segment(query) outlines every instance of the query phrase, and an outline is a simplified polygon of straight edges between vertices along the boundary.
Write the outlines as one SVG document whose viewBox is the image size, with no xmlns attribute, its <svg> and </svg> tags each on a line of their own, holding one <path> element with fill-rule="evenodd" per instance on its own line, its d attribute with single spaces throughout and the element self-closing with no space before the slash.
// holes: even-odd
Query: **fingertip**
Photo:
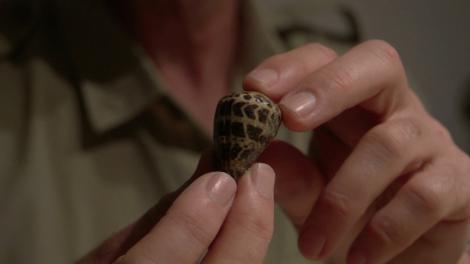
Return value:
<svg viewBox="0 0 470 264">
<path fill-rule="evenodd" d="M 288 129 L 293 131 L 296 132 L 302 132 L 310 130 L 312 130 L 314 127 L 307 123 L 307 121 L 299 117 L 294 113 L 290 112 L 290 110 L 285 109 L 281 104 L 280 106 L 282 113 L 282 119 L 283 123 Z"/>
<path fill-rule="evenodd" d="M 273 168 L 267 164 L 263 163 L 255 163 L 250 170 L 251 179 L 256 189 L 260 195 L 268 199 L 273 199 L 274 195 L 275 175 Z"/>
<path fill-rule="evenodd" d="M 126 259 L 133 255 L 136 259 L 133 263 L 153 262 L 157 259 L 162 262 L 167 263 L 191 263 L 198 259 L 207 249 L 214 240 L 222 225 L 231 207 L 236 191 L 236 183 L 228 174 L 221 172 L 211 172 L 202 175 L 195 180 L 182 192 L 165 212 L 162 218 L 145 235 L 142 239 L 129 250 Z M 185 248 L 180 254 L 174 254 L 176 248 Z"/>
<path fill-rule="evenodd" d="M 217 236 L 204 260 L 208 263 L 234 262 L 239 263 L 262 263 L 265 255 L 266 250 L 272 238 L 274 227 L 274 200 L 270 198 L 273 187 L 274 172 L 269 165 L 256 163 L 239 179 L 237 193 L 232 206 L 221 230 Z"/>
<path fill-rule="evenodd" d="M 322 258 L 324 247 L 326 242 L 325 238 L 321 237 L 312 237 L 311 235 L 303 233 L 304 234 L 300 234 L 298 241 L 298 246 L 299 250 L 304 257 L 311 260 L 319 260 Z"/>
<path fill-rule="evenodd" d="M 232 203 L 234 198 L 237 187 L 235 180 L 231 176 L 226 173 L 222 172 L 212 172 L 204 175 L 203 177 L 206 178 L 206 188 L 209 198 L 214 202 L 224 207 Z"/>
<path fill-rule="evenodd" d="M 301 91 L 285 96 L 279 103 L 279 107 L 281 108 L 283 121 L 287 128 L 294 131 L 301 132 L 313 129 L 316 127 L 315 116 L 317 105 L 317 97 L 310 92 L 305 91 Z"/>
<path fill-rule="evenodd" d="M 178 196 L 173 204 L 185 204 L 189 203 L 195 206 L 199 203 L 203 206 L 209 205 L 208 203 L 225 208 L 232 203 L 237 189 L 237 184 L 233 178 L 225 172 L 217 171 L 213 171 L 201 175 L 191 181 L 187 181 L 185 188 L 180 192 L 178 192 Z"/>
<path fill-rule="evenodd" d="M 309 116 L 315 108 L 317 101 L 317 97 L 311 92 L 307 90 L 299 91 L 289 94 L 282 99 L 279 104 L 286 110 L 294 114 L 300 118 L 305 118 Z"/>
<path fill-rule="evenodd" d="M 276 84 L 268 85 L 257 80 L 247 75 L 244 80 L 243 83 L 244 90 L 249 91 L 253 91 L 261 93 L 265 95 L 275 102 L 278 103 L 281 98 L 283 94 L 282 93 Z"/>
<path fill-rule="evenodd" d="M 255 69 L 246 76 L 246 80 L 248 80 L 252 83 L 257 85 L 255 86 L 262 89 L 265 89 L 275 84 L 279 79 L 279 72 L 273 69 L 264 67 L 260 67 Z"/>
</svg>

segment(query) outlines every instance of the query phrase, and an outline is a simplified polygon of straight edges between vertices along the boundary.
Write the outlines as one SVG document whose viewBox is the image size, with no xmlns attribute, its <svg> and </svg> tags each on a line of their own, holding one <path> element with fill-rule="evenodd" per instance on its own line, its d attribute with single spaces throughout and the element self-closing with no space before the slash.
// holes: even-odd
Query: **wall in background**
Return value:
<svg viewBox="0 0 470 264">
<path fill-rule="evenodd" d="M 470 152 L 470 132 L 468 124 L 463 115 L 463 101 L 470 91 L 470 1 L 459 0 L 455 1 L 422 0 L 408 1 L 403 0 L 387 1 L 357 0 L 353 2 L 342 0 L 344 4 L 350 5 L 358 14 L 365 38 L 382 38 L 392 43 L 400 52 L 406 68 L 411 74 L 426 100 L 429 110 L 450 129 L 457 143 Z"/>
</svg>

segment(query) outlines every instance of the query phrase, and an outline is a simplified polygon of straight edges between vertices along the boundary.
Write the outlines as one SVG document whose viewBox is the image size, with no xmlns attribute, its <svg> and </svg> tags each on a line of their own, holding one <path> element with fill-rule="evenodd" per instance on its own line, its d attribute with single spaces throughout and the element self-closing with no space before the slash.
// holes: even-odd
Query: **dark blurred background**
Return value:
<svg viewBox="0 0 470 264">
<path fill-rule="evenodd" d="M 402 0 L 387 1 L 383 0 L 333 0 L 351 9 L 358 21 L 361 37 L 366 39 L 373 38 L 383 39 L 394 45 L 400 53 L 413 85 L 433 115 L 448 127 L 458 145 L 470 154 L 470 0 L 445 1 L 435 0 L 416 0 L 412 1 Z M 306 0 L 263 0 L 271 5 L 276 5 Z M 335 18 L 326 18 L 330 22 L 334 23 Z M 314 2 L 323 2 L 316 0 L 310 0 Z"/>
</svg>

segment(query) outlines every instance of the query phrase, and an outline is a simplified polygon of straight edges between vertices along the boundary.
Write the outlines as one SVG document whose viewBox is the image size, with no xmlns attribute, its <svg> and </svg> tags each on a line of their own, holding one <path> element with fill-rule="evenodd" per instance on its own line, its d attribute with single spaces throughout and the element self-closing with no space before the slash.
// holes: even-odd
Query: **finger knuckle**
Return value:
<svg viewBox="0 0 470 264">
<path fill-rule="evenodd" d="M 460 166 L 465 164 L 459 155 L 454 153 L 450 153 L 454 157 L 450 159 L 446 159 L 438 161 L 432 166 L 430 164 L 429 168 L 430 170 L 439 171 L 447 180 L 446 184 L 450 184 L 449 180 L 452 179 L 461 178 L 458 176 L 464 175 L 470 171 L 465 172 L 463 169 L 466 166 Z"/>
<path fill-rule="evenodd" d="M 453 140 L 451 134 L 447 128 L 434 118 L 431 118 L 431 128 L 435 133 L 436 137 L 441 141 L 446 142 L 453 142 Z"/>
<path fill-rule="evenodd" d="M 344 65 L 337 67 L 324 67 L 314 75 L 315 76 L 302 85 L 307 89 L 314 90 L 317 97 L 321 99 L 336 98 L 334 103 L 329 104 L 330 109 L 331 113 L 340 113 L 344 109 L 351 107 L 351 100 L 345 100 L 341 97 L 336 96 L 347 91 L 353 86 L 354 80 L 352 70 L 349 69 Z"/>
<path fill-rule="evenodd" d="M 209 224 L 205 221 L 205 217 L 194 212 L 194 213 L 183 212 L 179 210 L 174 210 L 167 215 L 168 220 L 170 221 L 180 228 L 186 238 L 193 242 L 203 246 L 209 244 L 212 240 L 212 238 Z"/>
<path fill-rule="evenodd" d="M 378 149 L 378 154 L 382 156 L 385 159 L 391 159 L 402 158 L 409 150 L 415 140 L 421 136 L 422 130 L 418 123 L 410 119 L 403 119 L 379 126 L 371 130 L 368 134 L 367 138 L 368 143 L 377 147 Z"/>
<path fill-rule="evenodd" d="M 395 218 L 389 216 L 381 215 L 383 216 L 378 216 L 372 219 L 370 224 L 370 228 L 375 235 L 382 241 L 386 244 L 400 246 L 407 242 L 407 237 L 403 225 Z"/>
<path fill-rule="evenodd" d="M 374 56 L 384 63 L 387 64 L 394 64 L 398 65 L 401 64 L 401 61 L 399 53 L 391 44 L 385 41 L 381 40 L 369 40 L 364 43 L 368 48 L 369 52 L 371 52 L 373 56 Z"/>
<path fill-rule="evenodd" d="M 403 192 L 404 197 L 411 209 L 415 211 L 433 218 L 438 218 L 444 214 L 443 210 L 444 208 L 442 202 L 442 195 L 444 195 L 442 191 L 441 184 L 426 184 L 410 183 L 404 187 Z"/>
<path fill-rule="evenodd" d="M 357 211 L 351 199 L 345 195 L 342 194 L 336 191 L 330 190 L 326 190 L 321 197 L 321 205 L 327 210 L 332 212 L 339 217 L 345 218 L 351 216 Z"/>
<path fill-rule="evenodd" d="M 402 151 L 400 141 L 394 131 L 376 129 L 369 132 L 365 140 L 366 143 L 371 146 L 370 151 L 373 151 L 375 156 L 381 159 L 382 161 L 393 160 L 400 157 Z"/>
<path fill-rule="evenodd" d="M 317 77 L 320 82 L 321 82 L 321 86 L 325 92 L 334 92 L 338 93 L 349 89 L 352 85 L 354 81 L 354 78 L 351 70 L 347 68 L 344 65 L 334 69 L 327 67 L 323 69 Z"/>
<path fill-rule="evenodd" d="M 414 141 L 419 138 L 423 135 L 423 131 L 422 126 L 418 120 L 413 118 L 404 118 L 402 119 L 395 120 L 389 129 L 387 129 L 391 131 L 391 137 L 396 139 L 402 146 Z"/>
<path fill-rule="evenodd" d="M 435 160 L 426 167 L 427 171 L 440 175 L 433 180 L 433 186 L 436 190 L 439 187 L 435 195 L 439 197 L 439 202 L 443 204 L 440 207 L 442 212 L 441 215 L 448 215 L 449 218 L 461 220 L 470 216 L 470 157 L 465 152 L 455 147 L 450 151 L 446 152 L 444 157 Z"/>
</svg>

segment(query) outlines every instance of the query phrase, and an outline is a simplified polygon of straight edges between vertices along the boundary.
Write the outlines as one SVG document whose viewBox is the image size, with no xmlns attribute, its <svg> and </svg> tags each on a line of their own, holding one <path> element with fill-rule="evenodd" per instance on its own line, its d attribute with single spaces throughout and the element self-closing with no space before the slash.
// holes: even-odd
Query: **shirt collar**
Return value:
<svg viewBox="0 0 470 264">
<path fill-rule="evenodd" d="M 64 1 L 57 0 L 58 12 L 60 17 L 64 39 L 71 60 L 74 73 L 79 76 L 74 76 L 78 81 L 80 91 L 88 121 L 92 129 L 97 133 L 105 132 L 118 126 L 134 118 L 149 105 L 158 93 L 153 75 L 148 74 L 141 58 L 144 57 L 125 32 L 121 29 L 108 10 L 105 1 L 97 0 Z"/>
<path fill-rule="evenodd" d="M 151 105 L 164 91 L 152 63 L 141 49 L 132 40 L 115 19 L 106 5 L 105 1 L 99 0 L 86 0 L 68 1 L 56 0 L 65 43 L 75 71 L 87 120 L 94 133 L 105 133 L 128 122 L 136 117 Z M 237 66 L 232 86 L 236 90 L 241 89 L 242 78 L 243 74 L 250 70 L 263 59 L 276 52 L 281 50 L 281 45 L 274 28 L 266 19 L 268 16 L 255 0 L 242 1 L 242 22 L 241 59 Z"/>
</svg>

